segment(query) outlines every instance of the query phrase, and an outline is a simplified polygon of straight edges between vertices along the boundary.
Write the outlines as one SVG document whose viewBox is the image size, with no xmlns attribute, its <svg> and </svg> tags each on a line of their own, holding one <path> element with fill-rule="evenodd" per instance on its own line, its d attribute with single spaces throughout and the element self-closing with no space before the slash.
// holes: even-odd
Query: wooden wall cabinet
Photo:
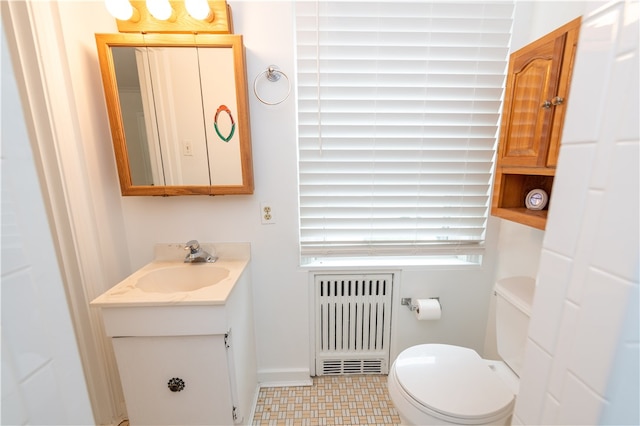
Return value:
<svg viewBox="0 0 640 426">
<path fill-rule="evenodd" d="M 240 194 L 252 194 L 254 189 L 245 58 L 242 35 L 229 34 L 95 34 L 121 192 L 125 196 L 225 195 Z"/>
<path fill-rule="evenodd" d="M 539 188 L 551 195 L 561 138 L 581 19 L 578 18 L 511 54 L 510 58 L 501 127 L 491 212 L 492 215 L 544 230 L 549 206 L 544 210 L 535 211 L 525 208 L 525 198 L 529 191 Z"/>
</svg>

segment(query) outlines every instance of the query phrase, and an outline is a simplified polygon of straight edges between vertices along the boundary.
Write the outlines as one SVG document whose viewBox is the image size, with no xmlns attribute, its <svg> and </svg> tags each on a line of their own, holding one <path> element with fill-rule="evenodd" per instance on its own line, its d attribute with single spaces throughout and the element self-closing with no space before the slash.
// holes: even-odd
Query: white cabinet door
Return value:
<svg viewBox="0 0 640 426">
<path fill-rule="evenodd" d="M 233 410 L 230 392 L 230 383 L 224 339 L 222 335 L 206 336 L 122 337 L 112 339 L 124 392 L 130 422 L 131 426 L 146 425 L 213 425 L 218 424 L 229 425 L 233 424 Z M 168 385 L 172 378 L 176 382 L 184 382 L 184 389 L 171 391 Z"/>
</svg>

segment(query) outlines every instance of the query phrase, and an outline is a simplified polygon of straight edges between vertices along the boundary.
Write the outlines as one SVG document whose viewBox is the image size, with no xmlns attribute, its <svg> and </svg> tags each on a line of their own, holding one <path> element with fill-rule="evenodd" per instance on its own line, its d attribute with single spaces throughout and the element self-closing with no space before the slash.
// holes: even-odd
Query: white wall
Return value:
<svg viewBox="0 0 640 426">
<path fill-rule="evenodd" d="M 640 417 L 638 405 L 639 338 L 638 333 L 639 186 L 640 132 L 637 119 L 640 115 L 639 58 L 638 45 L 640 9 L 637 1 L 613 1 L 609 2 L 588 2 L 582 25 L 566 118 L 550 213 L 541 256 L 524 369 L 514 421 L 521 424 L 638 424 Z"/>
</svg>

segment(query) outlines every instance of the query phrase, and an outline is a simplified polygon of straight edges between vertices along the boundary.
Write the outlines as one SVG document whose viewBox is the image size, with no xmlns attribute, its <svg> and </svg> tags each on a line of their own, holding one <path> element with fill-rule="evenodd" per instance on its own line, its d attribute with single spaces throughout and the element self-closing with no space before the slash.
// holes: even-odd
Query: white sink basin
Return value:
<svg viewBox="0 0 640 426">
<path fill-rule="evenodd" d="M 156 244 L 156 259 L 139 269 L 92 301 L 90 305 L 105 308 L 124 308 L 158 306 L 172 307 L 224 305 L 231 294 L 235 285 L 242 276 L 250 260 L 250 247 L 248 243 L 222 243 L 212 246 L 219 259 L 214 263 L 184 263 L 184 244 Z"/>
<path fill-rule="evenodd" d="M 172 265 L 151 270 L 146 273 L 136 280 L 135 287 L 145 292 L 152 293 L 165 293 L 188 292 L 214 285 L 224 280 L 229 276 L 229 269 L 213 264 L 206 264 L 184 264 Z"/>
<path fill-rule="evenodd" d="M 91 302 L 91 306 L 100 307 L 107 336 L 114 337 L 137 336 L 174 336 L 224 334 L 230 330 L 229 319 L 231 315 L 239 315 L 244 318 L 243 308 L 249 298 L 250 274 L 248 266 L 250 259 L 250 245 L 246 243 L 224 243 L 210 244 L 219 258 L 215 263 L 184 264 L 184 245 L 180 243 L 156 244 L 154 260 L 134 272 Z"/>
</svg>

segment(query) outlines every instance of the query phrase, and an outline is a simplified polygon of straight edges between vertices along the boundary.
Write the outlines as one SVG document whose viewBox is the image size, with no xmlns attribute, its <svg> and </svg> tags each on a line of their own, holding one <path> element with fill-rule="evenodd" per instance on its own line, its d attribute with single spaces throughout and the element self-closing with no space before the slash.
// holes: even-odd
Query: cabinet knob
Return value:
<svg viewBox="0 0 640 426">
<path fill-rule="evenodd" d="M 551 103 L 555 106 L 563 104 L 564 100 L 564 98 L 557 96 L 552 99 Z"/>
<path fill-rule="evenodd" d="M 182 379 L 178 378 L 171 378 L 168 382 L 168 388 L 173 392 L 178 392 L 184 389 L 185 387 L 185 383 Z"/>
<path fill-rule="evenodd" d="M 550 109 L 552 104 L 549 100 L 545 100 L 541 106 L 542 108 L 546 109 Z"/>
</svg>

